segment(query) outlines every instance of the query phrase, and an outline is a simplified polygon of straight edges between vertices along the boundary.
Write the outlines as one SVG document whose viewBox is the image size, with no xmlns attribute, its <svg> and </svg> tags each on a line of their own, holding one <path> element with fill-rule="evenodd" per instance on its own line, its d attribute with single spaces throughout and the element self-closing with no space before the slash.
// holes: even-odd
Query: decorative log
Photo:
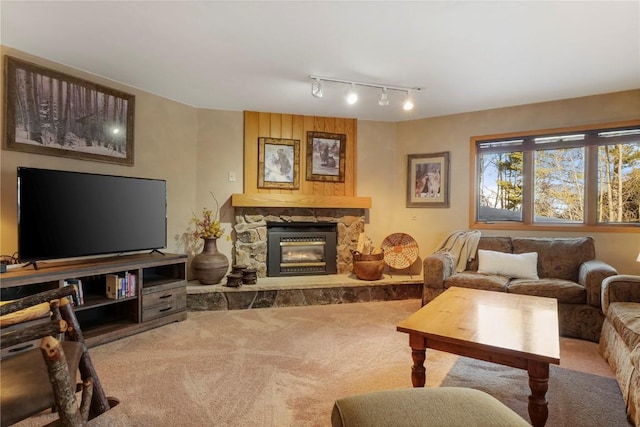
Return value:
<svg viewBox="0 0 640 427">
<path fill-rule="evenodd" d="M 0 316 L 1 316 L 45 302 L 49 302 L 56 299 L 62 300 L 65 297 L 71 296 L 75 293 L 75 289 L 70 286 L 59 288 L 24 297 L 14 301 L 4 304 L 0 306 Z"/>
<path fill-rule="evenodd" d="M 60 342 L 54 338 L 49 336 L 42 339 L 40 348 L 47 368 L 52 386 L 54 397 L 62 425 L 74 427 L 86 425 L 82 419 L 76 400 L 74 388 L 71 383 L 67 362 Z"/>
<path fill-rule="evenodd" d="M 51 316 L 52 320 L 59 320 L 62 318 L 59 309 L 60 304 L 61 306 L 61 300 L 57 299 L 53 300 L 51 300 L 49 304 L 50 306 Z M 64 300 L 68 301 L 67 297 Z"/>
<path fill-rule="evenodd" d="M 13 330 L 2 334 L 0 342 L 0 347 L 4 348 L 42 338 L 43 336 L 60 334 L 67 329 L 67 322 L 63 320 L 51 321 Z"/>
<path fill-rule="evenodd" d="M 63 318 L 68 324 L 66 334 L 69 339 L 83 344 L 83 352 L 80 361 L 79 368 L 82 380 L 92 379 L 93 383 L 93 394 L 91 404 L 91 418 L 101 414 L 110 409 L 110 405 L 102 387 L 98 376 L 88 352 L 79 324 L 70 304 L 60 305 L 60 311 Z"/>
<path fill-rule="evenodd" d="M 5 328 L 20 324 L 24 324 L 28 322 L 50 317 L 50 305 L 47 301 L 43 303 L 39 304 L 4 315 L 0 316 L 0 327 Z M 0 305 L 5 305 L 9 302 L 0 302 Z"/>
<path fill-rule="evenodd" d="M 88 421 L 89 417 L 90 409 L 93 393 L 93 380 L 89 377 L 83 384 L 82 391 L 82 395 L 81 399 L 80 410 L 81 416 L 83 421 Z"/>
</svg>

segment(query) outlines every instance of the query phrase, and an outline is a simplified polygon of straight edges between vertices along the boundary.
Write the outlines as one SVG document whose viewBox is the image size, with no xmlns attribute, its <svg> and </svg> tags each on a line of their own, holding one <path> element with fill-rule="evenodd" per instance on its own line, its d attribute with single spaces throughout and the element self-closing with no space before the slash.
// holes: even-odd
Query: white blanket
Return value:
<svg viewBox="0 0 640 427">
<path fill-rule="evenodd" d="M 452 232 L 439 247 L 436 251 L 436 253 L 446 253 L 450 255 L 454 258 L 454 263 L 456 272 L 461 272 L 465 270 L 467 262 L 474 258 L 477 250 L 479 240 L 481 235 L 480 231 L 474 230 L 462 230 Z"/>
</svg>

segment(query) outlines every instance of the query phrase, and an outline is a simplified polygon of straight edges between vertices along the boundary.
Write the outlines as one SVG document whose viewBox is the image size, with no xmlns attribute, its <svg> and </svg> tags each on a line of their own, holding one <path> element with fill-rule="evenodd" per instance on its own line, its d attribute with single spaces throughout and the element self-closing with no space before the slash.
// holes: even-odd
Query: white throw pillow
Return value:
<svg viewBox="0 0 640 427">
<path fill-rule="evenodd" d="M 478 273 L 502 275 L 513 278 L 526 279 L 538 279 L 537 270 L 537 262 L 538 254 L 534 252 L 518 254 L 514 254 L 485 250 L 478 250 L 478 260 L 479 262 Z"/>
</svg>

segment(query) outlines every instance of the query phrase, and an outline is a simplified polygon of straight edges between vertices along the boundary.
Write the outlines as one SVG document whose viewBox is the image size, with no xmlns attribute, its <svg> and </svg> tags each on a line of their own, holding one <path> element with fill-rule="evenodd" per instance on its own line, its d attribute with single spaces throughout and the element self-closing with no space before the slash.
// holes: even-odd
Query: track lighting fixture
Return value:
<svg viewBox="0 0 640 427">
<path fill-rule="evenodd" d="M 389 104 L 389 96 L 386 88 L 383 87 L 381 93 L 378 103 L 378 105 L 383 106 L 388 106 Z"/>
<path fill-rule="evenodd" d="M 356 103 L 358 99 L 358 96 L 355 90 L 355 86 L 352 82 L 347 92 L 346 98 L 346 102 L 351 105 Z"/>
<path fill-rule="evenodd" d="M 311 75 L 312 83 L 312 95 L 320 99 L 323 95 L 322 82 L 327 82 L 340 83 L 348 85 L 346 100 L 348 104 L 355 104 L 358 99 L 358 94 L 356 93 L 355 86 L 371 87 L 380 89 L 381 93 L 378 101 L 378 105 L 387 107 L 390 103 L 389 91 L 396 91 L 406 93 L 402 108 L 407 111 L 412 110 L 414 106 L 413 101 L 410 96 L 410 92 L 417 92 L 422 89 L 418 87 L 406 87 L 382 84 L 361 82 Z"/>
<path fill-rule="evenodd" d="M 321 81 L 317 78 L 313 78 L 312 89 L 312 94 L 314 97 L 321 98 L 323 97 L 323 90 Z"/>
</svg>

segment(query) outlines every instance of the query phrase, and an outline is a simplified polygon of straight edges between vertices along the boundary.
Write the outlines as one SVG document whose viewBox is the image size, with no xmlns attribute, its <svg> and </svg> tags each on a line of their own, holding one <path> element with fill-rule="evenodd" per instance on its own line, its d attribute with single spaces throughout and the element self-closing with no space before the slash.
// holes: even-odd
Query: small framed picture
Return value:
<svg viewBox="0 0 640 427">
<path fill-rule="evenodd" d="M 266 188 L 299 189 L 299 172 L 300 158 L 299 149 L 300 141 L 298 140 L 259 137 L 258 188 Z"/>
<path fill-rule="evenodd" d="M 311 181 L 344 182 L 345 170 L 346 135 L 310 131 L 307 134 L 307 145 L 306 180 Z"/>
<path fill-rule="evenodd" d="M 407 207 L 449 207 L 449 152 L 441 152 L 430 154 L 416 154 L 408 155 L 407 178 Z"/>
</svg>

